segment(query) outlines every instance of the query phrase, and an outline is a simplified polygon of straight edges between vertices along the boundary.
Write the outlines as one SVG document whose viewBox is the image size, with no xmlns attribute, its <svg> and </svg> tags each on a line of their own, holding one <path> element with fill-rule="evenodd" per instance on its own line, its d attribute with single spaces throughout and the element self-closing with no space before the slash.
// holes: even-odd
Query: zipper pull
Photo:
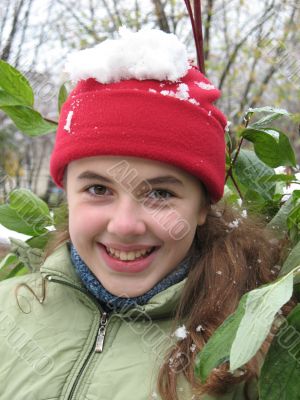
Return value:
<svg viewBox="0 0 300 400">
<path fill-rule="evenodd" d="M 103 348 L 106 330 L 108 319 L 108 315 L 105 311 L 102 315 L 96 341 L 95 352 L 99 353 L 103 351 Z"/>
</svg>

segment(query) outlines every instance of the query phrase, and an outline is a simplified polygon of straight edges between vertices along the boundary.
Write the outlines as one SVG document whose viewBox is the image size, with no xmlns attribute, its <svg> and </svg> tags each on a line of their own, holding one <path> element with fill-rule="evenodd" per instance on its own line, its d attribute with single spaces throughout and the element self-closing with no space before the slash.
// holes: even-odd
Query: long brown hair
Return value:
<svg viewBox="0 0 300 400">
<path fill-rule="evenodd" d="M 259 286 L 275 279 L 278 274 L 280 262 L 287 247 L 285 243 L 280 243 L 274 236 L 273 232 L 266 229 L 263 222 L 255 218 L 242 216 L 230 206 L 224 204 L 211 207 L 204 225 L 198 226 L 192 246 L 189 252 L 191 266 L 174 319 L 174 329 L 184 322 L 188 335 L 169 350 L 159 372 L 158 381 L 158 390 L 163 400 L 178 400 L 177 391 L 177 379 L 182 371 L 197 397 L 205 393 L 215 396 L 224 394 L 232 385 L 245 381 L 246 383 L 259 374 L 259 354 L 250 361 L 239 376 L 230 373 L 226 363 L 213 371 L 206 384 L 201 384 L 200 380 L 195 377 L 194 371 L 196 354 L 200 351 L 213 333 L 236 308 L 242 295 L 247 292 Z M 46 258 L 60 245 L 70 239 L 67 225 L 63 225 L 48 245 L 45 254 Z M 259 351 L 263 354 L 267 351 L 269 343 L 267 340 Z M 283 309 L 284 315 L 292 308 L 288 303 Z M 181 359 L 181 355 L 188 355 L 189 362 Z M 172 364 L 169 360 L 176 360 Z"/>
<path fill-rule="evenodd" d="M 169 351 L 159 373 L 158 386 L 161 397 L 165 400 L 178 400 L 176 388 L 179 371 L 183 373 L 193 389 L 195 396 L 207 393 L 214 396 L 225 394 L 232 385 L 245 381 L 245 391 L 250 380 L 258 375 L 260 364 L 263 356 L 268 349 L 270 336 L 266 341 L 256 356 L 248 363 L 240 374 L 233 374 L 229 372 L 228 363 L 223 364 L 220 368 L 214 369 L 207 382 L 203 385 L 195 376 L 194 372 L 196 355 L 203 347 L 213 333 L 236 308 L 242 295 L 247 292 L 259 286 L 275 279 L 279 271 L 279 264 L 283 256 L 286 243 L 281 243 L 274 237 L 274 233 L 267 230 L 262 222 L 255 218 L 243 217 L 230 207 L 225 204 L 222 210 L 211 209 L 204 225 L 198 227 L 193 245 L 190 251 L 193 261 L 181 298 L 174 321 L 174 328 L 184 322 L 188 335 Z M 282 309 L 285 315 L 293 307 L 292 301 Z M 182 360 L 181 355 L 189 355 L 189 361 L 185 366 L 186 358 Z M 169 360 L 176 360 L 175 364 Z"/>
</svg>

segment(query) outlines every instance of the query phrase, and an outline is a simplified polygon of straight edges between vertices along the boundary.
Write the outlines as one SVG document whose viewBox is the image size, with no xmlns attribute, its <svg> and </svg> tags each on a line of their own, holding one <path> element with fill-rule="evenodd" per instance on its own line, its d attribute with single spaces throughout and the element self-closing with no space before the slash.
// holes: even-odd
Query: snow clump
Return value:
<svg viewBox="0 0 300 400">
<path fill-rule="evenodd" d="M 227 121 L 226 127 L 225 128 L 225 132 L 229 132 L 230 131 L 230 127 L 232 123 L 231 121 Z"/>
<path fill-rule="evenodd" d="M 195 84 L 204 90 L 213 90 L 215 89 L 214 85 L 210 84 L 200 81 L 201 82 L 195 82 Z"/>
<path fill-rule="evenodd" d="M 69 111 L 68 116 L 67 114 L 66 122 L 64 127 L 64 131 L 65 130 L 69 132 L 70 132 L 71 123 L 74 111 L 73 113 L 73 111 Z"/>
<path fill-rule="evenodd" d="M 196 328 L 196 332 L 200 332 L 205 330 L 204 329 L 202 325 L 198 325 Z"/>
<path fill-rule="evenodd" d="M 197 345 L 193 343 L 190 347 L 190 351 L 192 352 L 196 352 L 195 351 L 197 347 L 195 346 Z"/>
<path fill-rule="evenodd" d="M 240 219 L 236 219 L 232 221 L 233 222 L 228 223 L 228 227 L 233 229 L 238 227 L 240 222 Z"/>
<path fill-rule="evenodd" d="M 241 218 L 247 218 L 247 210 L 243 209 L 245 210 L 242 210 L 241 216 L 243 217 Z"/>
<path fill-rule="evenodd" d="M 186 338 L 188 333 L 188 331 L 186 329 L 185 325 L 184 325 L 180 327 L 175 330 L 174 334 L 178 339 L 182 339 L 181 340 Z"/>
<path fill-rule="evenodd" d="M 95 47 L 71 53 L 67 58 L 65 70 L 69 75 L 71 80 L 76 82 L 82 79 L 94 78 L 99 82 L 105 84 L 129 79 L 146 80 L 146 79 L 177 81 L 185 75 L 190 67 L 188 61 L 188 56 L 186 48 L 174 34 L 169 34 L 157 29 L 149 29 L 145 28 L 137 32 L 133 32 L 122 26 L 119 31 L 119 38 L 114 40 L 108 39 L 95 46 Z"/>
</svg>

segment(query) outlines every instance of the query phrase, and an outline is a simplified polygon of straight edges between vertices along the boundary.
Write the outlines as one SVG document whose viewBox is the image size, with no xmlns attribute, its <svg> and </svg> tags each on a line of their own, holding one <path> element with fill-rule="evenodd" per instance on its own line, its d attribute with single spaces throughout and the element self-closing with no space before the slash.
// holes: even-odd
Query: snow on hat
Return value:
<svg viewBox="0 0 300 400">
<path fill-rule="evenodd" d="M 121 28 L 119 40 L 106 40 L 93 48 L 80 51 L 69 56 L 66 66 L 66 70 L 77 84 L 62 107 L 55 143 L 50 162 L 50 170 L 53 180 L 58 186 L 63 187 L 63 177 L 66 166 L 72 161 L 80 158 L 104 155 L 129 156 L 146 158 L 174 165 L 197 177 L 205 186 L 213 203 L 217 201 L 223 196 L 225 172 L 225 147 L 224 132 L 227 118 L 212 104 L 220 97 L 220 93 L 198 69 L 189 64 L 185 46 L 181 44 L 175 35 L 158 30 L 143 30 L 133 33 Z"/>
</svg>

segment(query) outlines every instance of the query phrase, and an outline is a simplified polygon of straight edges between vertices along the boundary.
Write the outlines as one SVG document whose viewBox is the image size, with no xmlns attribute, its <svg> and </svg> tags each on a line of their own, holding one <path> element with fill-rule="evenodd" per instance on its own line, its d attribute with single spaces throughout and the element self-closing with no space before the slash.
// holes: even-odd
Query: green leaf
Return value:
<svg viewBox="0 0 300 400">
<path fill-rule="evenodd" d="M 265 195 L 263 198 L 261 194 L 254 190 L 250 189 L 248 189 L 248 190 L 244 192 L 243 202 L 250 213 L 264 215 L 265 213 L 266 208 L 271 201 L 271 199 L 265 199 Z"/>
<path fill-rule="evenodd" d="M 293 208 L 293 202 L 291 196 L 281 207 L 277 213 L 268 224 L 267 226 L 272 229 L 276 230 L 276 232 L 279 237 L 279 238 L 283 238 L 286 234 L 288 230 L 287 222 L 287 218 L 289 214 Z"/>
<path fill-rule="evenodd" d="M 254 108 L 250 108 L 249 107 L 248 112 L 257 113 L 271 113 L 271 114 L 275 113 L 277 114 L 289 116 L 290 114 L 287 110 L 274 107 L 269 106 L 265 106 L 263 107 Z"/>
<path fill-rule="evenodd" d="M 18 259 L 17 255 L 13 253 L 9 253 L 1 260 L 0 265 L 0 270 L 1 270 L 17 262 L 18 260 Z"/>
<path fill-rule="evenodd" d="M 256 155 L 253 151 L 247 150 L 241 150 L 238 156 L 235 164 L 233 168 L 236 175 L 237 175 L 238 179 L 246 189 L 248 189 L 257 193 L 264 199 L 271 200 L 275 192 L 276 186 L 275 182 L 268 181 L 262 183 L 262 178 L 269 177 L 275 174 L 274 170 L 262 162 Z"/>
<path fill-rule="evenodd" d="M 53 215 L 54 223 L 55 227 L 65 227 L 63 226 L 67 225 L 68 217 L 68 206 L 66 202 L 62 203 L 59 207 L 53 208 Z"/>
<path fill-rule="evenodd" d="M 288 256 L 283 265 L 280 271 L 279 276 L 280 276 L 284 275 L 288 273 L 298 266 L 300 263 L 300 241 L 291 251 Z"/>
<path fill-rule="evenodd" d="M 50 211 L 46 202 L 45 202 L 36 195 L 31 191 L 28 189 L 23 188 L 21 189 L 16 189 L 10 192 L 9 195 L 9 200 L 11 208 L 18 210 L 23 208 L 25 204 L 30 203 L 30 206 L 34 207 L 38 211 L 40 215 L 45 215 L 50 218 Z"/>
<path fill-rule="evenodd" d="M 270 330 L 275 316 L 282 306 L 291 298 L 293 291 L 293 275 L 294 271 L 290 273 L 272 283 L 251 291 L 248 294 L 243 317 L 237 331 L 230 353 L 230 370 L 233 371 L 239 368 L 249 361 L 257 352 L 266 338 Z"/>
<path fill-rule="evenodd" d="M 274 318 L 279 309 L 291 298 L 293 291 L 293 275 L 299 273 L 298 266 L 288 274 L 272 283 L 261 287 L 243 295 L 234 314 L 230 315 L 214 333 L 210 338 L 200 353 L 196 356 L 196 366 L 195 371 L 201 378 L 202 382 L 205 382 L 212 370 L 224 362 L 230 360 L 230 370 L 233 371 L 239 368 L 249 361 L 257 352 L 266 338 L 268 334 Z"/>
<path fill-rule="evenodd" d="M 12 278 L 18 276 L 22 276 L 28 273 L 29 271 L 27 267 L 21 262 L 20 262 L 13 268 L 5 278 L 6 279 Z"/>
<path fill-rule="evenodd" d="M 246 139 L 250 141 L 254 144 L 255 153 L 264 163 L 273 168 L 281 166 L 296 166 L 296 161 L 294 152 L 292 147 L 288 138 L 285 134 L 280 131 L 276 129 L 263 129 L 259 130 L 247 128 L 240 133 Z"/>
<path fill-rule="evenodd" d="M 229 179 L 224 187 L 224 193 L 221 202 L 223 203 L 232 204 L 230 205 L 236 204 L 240 197 L 236 191 L 235 187 L 232 184 L 232 183 L 231 179 Z"/>
<path fill-rule="evenodd" d="M 264 107 L 254 108 L 250 108 L 246 111 L 245 116 L 245 117 L 247 120 L 249 116 L 251 118 L 252 115 L 258 113 L 264 113 L 274 115 L 278 115 L 278 119 L 281 116 L 288 116 L 292 115 L 287 111 L 288 110 L 276 108 L 274 107 L 266 106 Z"/>
<path fill-rule="evenodd" d="M 58 98 L 58 109 L 59 113 L 61 112 L 61 108 L 64 102 L 66 101 L 68 94 L 65 84 L 62 84 L 60 88 Z"/>
<path fill-rule="evenodd" d="M 295 175 L 279 174 L 275 174 L 277 175 L 265 176 L 260 179 L 260 182 L 264 183 L 269 181 L 270 182 L 283 182 L 287 184 L 293 183 L 296 179 Z M 300 182 L 299 183 L 300 185 Z"/>
<path fill-rule="evenodd" d="M 29 83 L 25 77 L 16 69 L 6 62 L 0 59 L 0 86 L 6 93 L 14 98 L 21 104 L 27 106 L 33 106 L 34 100 L 34 96 L 33 91 Z"/>
<path fill-rule="evenodd" d="M 292 210 L 290 212 L 287 218 L 287 225 L 289 229 L 292 229 L 293 226 L 295 226 L 298 228 L 299 228 L 300 222 L 300 204 L 294 206 Z"/>
<path fill-rule="evenodd" d="M 0 206 L 0 223 L 7 228 L 14 231 L 27 235 L 31 236 L 35 236 L 37 234 L 33 227 L 21 218 L 15 210 L 11 209 L 9 205 L 5 204 Z M 46 229 L 41 232 L 40 233 L 46 232 Z"/>
<path fill-rule="evenodd" d="M 23 106 L 2 106 L 1 108 L 12 120 L 15 124 L 18 129 L 24 133 L 30 136 L 38 136 L 46 134 L 51 132 L 55 132 L 58 124 L 46 121 L 41 115 L 41 114 L 29 107 Z"/>
<path fill-rule="evenodd" d="M 259 129 L 263 128 L 267 126 L 273 121 L 282 117 L 283 116 L 290 117 L 291 115 L 287 110 L 270 107 L 261 107 L 263 108 L 250 109 L 252 113 L 265 113 L 269 114 L 265 116 L 258 121 L 253 123 L 248 128 Z"/>
<path fill-rule="evenodd" d="M 195 372 L 201 379 L 203 383 L 206 381 L 212 370 L 221 364 L 229 360 L 230 354 L 230 350 L 236 334 L 236 332 L 244 314 L 245 305 L 248 293 L 242 297 L 242 298 L 236 311 L 226 319 L 220 327 L 215 331 L 213 335 L 208 341 L 200 353 L 196 357 L 196 365 Z"/>
<path fill-rule="evenodd" d="M 299 241 L 300 239 L 300 191 L 298 190 L 294 190 L 292 194 L 291 199 L 290 197 L 293 206 L 288 215 L 286 221 L 289 232 L 290 239 L 295 243 Z"/>
<path fill-rule="evenodd" d="M 41 235 L 28 239 L 26 242 L 30 247 L 39 249 L 43 250 L 48 243 L 50 238 L 52 234 L 52 232 L 48 232 Z"/>
<path fill-rule="evenodd" d="M 0 223 L 9 229 L 31 236 L 37 236 L 49 232 L 45 227 L 53 225 L 53 222 L 47 204 L 29 190 L 25 189 L 17 189 L 10 192 L 9 197 L 10 205 L 7 204 L 0 206 Z"/>
<path fill-rule="evenodd" d="M 45 232 L 45 227 L 49 226 L 53 224 L 49 209 L 46 203 L 28 189 L 16 189 L 9 193 L 10 208 L 14 210 L 17 214 L 19 218 L 27 223 L 32 228 L 34 232 L 34 236 L 40 235 L 40 234 Z"/>
<path fill-rule="evenodd" d="M 274 338 L 266 356 L 260 373 L 259 386 L 260 400 L 300 400 L 299 382 L 300 370 L 300 305 L 298 304 L 283 322 L 279 331 Z"/>
<path fill-rule="evenodd" d="M 9 106 L 20 105 L 21 102 L 20 101 L 9 94 L 2 89 L 0 87 L 0 107 L 5 106 Z"/>
</svg>

